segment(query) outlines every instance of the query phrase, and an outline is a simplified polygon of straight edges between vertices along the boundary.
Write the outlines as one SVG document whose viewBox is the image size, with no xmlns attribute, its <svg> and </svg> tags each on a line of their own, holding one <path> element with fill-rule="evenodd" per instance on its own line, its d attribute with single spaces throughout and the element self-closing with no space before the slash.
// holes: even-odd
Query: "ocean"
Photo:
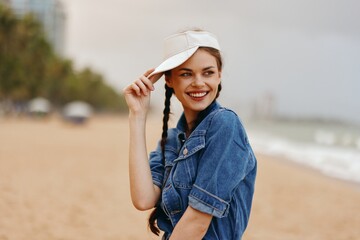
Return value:
<svg viewBox="0 0 360 240">
<path fill-rule="evenodd" d="M 337 122 L 333 122 L 310 120 L 293 120 L 261 121 L 245 121 L 245 126 L 247 130 L 252 147 L 257 152 L 277 156 L 282 156 L 289 160 L 315 169 L 328 176 L 360 184 L 360 126 L 358 125 Z"/>
</svg>

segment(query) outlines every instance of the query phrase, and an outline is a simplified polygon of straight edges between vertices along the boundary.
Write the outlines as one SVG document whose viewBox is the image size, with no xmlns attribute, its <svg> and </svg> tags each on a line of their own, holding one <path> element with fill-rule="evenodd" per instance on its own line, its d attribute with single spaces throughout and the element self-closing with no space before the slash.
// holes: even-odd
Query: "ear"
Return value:
<svg viewBox="0 0 360 240">
<path fill-rule="evenodd" d="M 219 75 L 219 79 L 221 83 L 222 76 L 222 72 L 220 71 L 218 73 Z"/>
<path fill-rule="evenodd" d="M 172 84 L 173 86 L 172 82 L 171 77 L 167 75 L 165 75 L 165 81 L 167 86 L 171 88 L 172 88 Z"/>
</svg>

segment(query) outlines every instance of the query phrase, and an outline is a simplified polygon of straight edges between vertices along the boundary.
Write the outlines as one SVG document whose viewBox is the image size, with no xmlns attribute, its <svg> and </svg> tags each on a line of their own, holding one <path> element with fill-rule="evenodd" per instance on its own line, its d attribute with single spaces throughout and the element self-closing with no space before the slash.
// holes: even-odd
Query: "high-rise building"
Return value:
<svg viewBox="0 0 360 240">
<path fill-rule="evenodd" d="M 16 15 L 22 16 L 28 13 L 33 13 L 43 25 L 46 36 L 49 41 L 53 46 L 56 52 L 62 55 L 64 54 L 65 40 L 65 30 L 66 16 L 64 6 L 60 0 L 0 0 L 3 3 L 7 5 L 12 8 Z"/>
</svg>

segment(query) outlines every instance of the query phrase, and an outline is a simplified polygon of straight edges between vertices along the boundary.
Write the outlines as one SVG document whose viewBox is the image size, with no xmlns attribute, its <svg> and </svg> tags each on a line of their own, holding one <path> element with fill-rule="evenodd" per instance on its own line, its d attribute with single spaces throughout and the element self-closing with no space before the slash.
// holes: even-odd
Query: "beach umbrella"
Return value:
<svg viewBox="0 0 360 240">
<path fill-rule="evenodd" d="M 81 101 L 75 101 L 69 103 L 64 106 L 63 113 L 65 119 L 74 123 L 83 123 L 91 116 L 93 111 L 91 105 L 85 102 Z"/>
<path fill-rule="evenodd" d="M 29 112 L 33 114 L 47 114 L 49 113 L 51 109 L 51 105 L 49 101 L 48 100 L 44 98 L 38 97 L 39 98 L 35 98 L 30 101 L 29 100 L 28 108 Z"/>
</svg>

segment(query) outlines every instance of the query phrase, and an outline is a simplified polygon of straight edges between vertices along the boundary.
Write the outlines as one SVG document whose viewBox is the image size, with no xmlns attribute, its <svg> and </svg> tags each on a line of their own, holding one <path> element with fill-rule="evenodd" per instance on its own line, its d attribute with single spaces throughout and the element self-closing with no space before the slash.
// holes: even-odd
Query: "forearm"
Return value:
<svg viewBox="0 0 360 240">
<path fill-rule="evenodd" d="M 212 216 L 208 214 L 199 211 L 189 206 L 188 206 L 183 216 L 182 216 L 180 220 L 175 227 L 173 232 L 169 240 L 188 239 L 197 240 L 201 240 L 205 235 L 212 219 Z"/>
<path fill-rule="evenodd" d="M 146 143 L 146 136 L 145 132 L 146 124 L 146 116 L 140 116 L 130 113 L 129 118 L 130 133 L 129 150 L 129 169 L 130 183 L 131 197 L 134 205 L 137 209 L 142 210 L 146 210 L 154 207 L 156 203 L 159 196 L 159 189 L 154 186 L 148 161 L 148 157 Z"/>
</svg>

